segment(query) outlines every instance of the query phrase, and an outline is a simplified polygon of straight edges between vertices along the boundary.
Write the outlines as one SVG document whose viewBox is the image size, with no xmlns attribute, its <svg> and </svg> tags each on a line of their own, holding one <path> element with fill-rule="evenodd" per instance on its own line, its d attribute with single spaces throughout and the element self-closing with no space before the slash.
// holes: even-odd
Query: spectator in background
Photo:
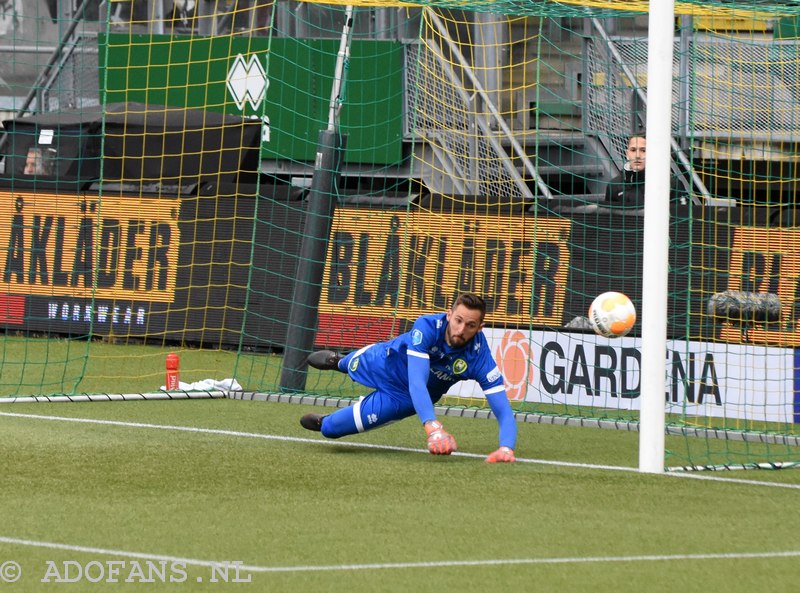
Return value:
<svg viewBox="0 0 800 593">
<path fill-rule="evenodd" d="M 644 209 L 645 191 L 646 142 L 646 136 L 642 134 L 635 134 L 629 137 L 626 152 L 626 161 L 621 172 L 609 182 L 606 191 L 605 206 L 630 210 L 640 210 Z M 670 190 L 671 198 L 682 204 L 687 204 L 687 198 L 677 179 L 673 177 Z"/>
<path fill-rule="evenodd" d="M 52 167 L 45 149 L 40 147 L 31 147 L 28 151 L 26 157 L 25 165 L 23 170 L 23 174 L 28 175 L 50 175 Z"/>
</svg>

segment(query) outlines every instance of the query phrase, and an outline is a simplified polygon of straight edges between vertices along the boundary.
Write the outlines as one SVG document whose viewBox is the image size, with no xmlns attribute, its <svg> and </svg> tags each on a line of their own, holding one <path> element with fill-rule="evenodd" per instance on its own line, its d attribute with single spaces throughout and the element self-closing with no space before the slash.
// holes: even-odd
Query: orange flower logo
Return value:
<svg viewBox="0 0 800 593">
<path fill-rule="evenodd" d="M 527 392 L 528 385 L 532 380 L 535 369 L 530 350 L 530 341 L 527 335 L 518 330 L 510 330 L 505 332 L 500 345 L 495 352 L 495 358 L 504 377 L 507 395 L 510 400 L 524 400 Z"/>
</svg>

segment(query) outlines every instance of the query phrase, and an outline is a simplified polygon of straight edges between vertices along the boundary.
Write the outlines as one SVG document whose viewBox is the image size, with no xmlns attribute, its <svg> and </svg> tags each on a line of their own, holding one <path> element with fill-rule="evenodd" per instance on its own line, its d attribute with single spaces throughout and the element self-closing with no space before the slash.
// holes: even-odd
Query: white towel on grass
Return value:
<svg viewBox="0 0 800 593">
<path fill-rule="evenodd" d="M 242 391 L 241 385 L 234 378 L 227 378 L 222 380 L 208 379 L 190 383 L 179 381 L 178 390 L 181 391 Z M 166 391 L 166 386 L 161 386 L 159 390 Z"/>
</svg>

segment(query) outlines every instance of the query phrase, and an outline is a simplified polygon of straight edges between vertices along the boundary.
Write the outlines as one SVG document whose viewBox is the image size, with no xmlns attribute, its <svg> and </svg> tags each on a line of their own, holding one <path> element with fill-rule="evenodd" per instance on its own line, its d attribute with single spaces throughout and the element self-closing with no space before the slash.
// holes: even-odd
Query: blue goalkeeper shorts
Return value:
<svg viewBox="0 0 800 593">
<path fill-rule="evenodd" d="M 350 407 L 341 409 L 323 418 L 321 428 L 322 435 L 329 438 L 337 438 L 367 431 L 389 423 L 403 419 L 416 414 L 415 410 L 411 402 L 404 402 L 379 391 L 376 391 L 364 397 Z"/>
<path fill-rule="evenodd" d="M 416 411 L 409 393 L 398 386 L 393 386 L 390 381 L 380 381 L 381 375 L 386 372 L 385 357 L 380 345 L 372 345 L 349 354 L 339 362 L 340 370 L 347 369 L 353 380 L 376 390 L 349 407 L 341 409 L 323 418 L 321 429 L 323 436 L 330 438 L 337 438 L 362 432 L 415 415 Z M 351 364 L 354 358 L 358 359 L 355 364 Z M 384 384 L 380 387 L 376 386 L 379 382 Z"/>
</svg>

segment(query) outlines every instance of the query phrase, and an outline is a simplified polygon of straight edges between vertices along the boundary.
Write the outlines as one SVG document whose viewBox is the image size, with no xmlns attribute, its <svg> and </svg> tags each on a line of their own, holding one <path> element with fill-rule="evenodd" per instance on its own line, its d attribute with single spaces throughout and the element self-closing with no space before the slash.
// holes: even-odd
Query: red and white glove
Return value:
<svg viewBox="0 0 800 593">
<path fill-rule="evenodd" d="M 514 450 L 508 447 L 503 446 L 505 447 L 501 447 L 489 455 L 486 459 L 486 463 L 494 463 L 509 462 L 507 463 L 515 462 L 515 457 Z"/>
<path fill-rule="evenodd" d="M 444 430 L 440 422 L 433 420 L 423 424 L 427 434 L 427 446 L 430 453 L 436 455 L 448 455 L 457 450 L 457 446 L 454 437 Z"/>
</svg>

